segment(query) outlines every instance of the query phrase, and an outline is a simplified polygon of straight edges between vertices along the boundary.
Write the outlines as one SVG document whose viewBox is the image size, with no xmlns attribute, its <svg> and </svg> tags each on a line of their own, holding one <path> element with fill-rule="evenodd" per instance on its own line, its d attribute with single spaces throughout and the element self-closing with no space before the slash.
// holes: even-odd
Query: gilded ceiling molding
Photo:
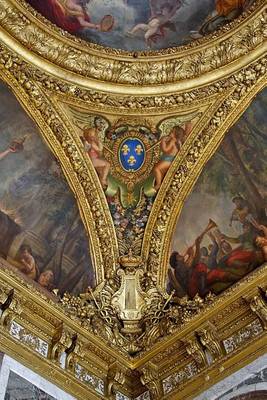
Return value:
<svg viewBox="0 0 267 400">
<path fill-rule="evenodd" d="M 56 304 L 52 296 L 49 300 L 46 295 L 34 290 L 32 284 L 27 285 L 8 269 L 6 263 L 2 261 L 0 273 L 0 324 L 1 338 L 0 349 L 25 364 L 79 399 L 89 396 L 93 399 L 114 398 L 117 392 L 131 399 L 137 399 L 139 395 L 149 390 L 150 400 L 192 398 L 202 391 L 266 352 L 266 292 L 266 265 L 246 279 L 246 284 L 231 290 L 233 295 L 226 300 L 221 299 L 216 304 L 203 312 L 201 316 L 188 323 L 170 339 L 162 341 L 145 354 L 129 358 L 110 346 L 94 335 L 94 327 L 89 331 L 64 314 L 60 305 Z M 198 336 L 201 342 L 195 341 Z"/>
<path fill-rule="evenodd" d="M 263 55 L 266 50 L 266 43 L 264 39 L 266 32 L 266 4 L 262 1 L 256 1 L 252 7 L 254 11 L 248 11 L 249 18 L 242 17 L 233 23 L 233 28 L 223 35 L 216 32 L 214 40 L 204 40 L 203 46 L 191 45 L 188 49 L 172 51 L 170 55 L 163 57 L 159 53 L 150 60 L 149 54 L 140 60 L 134 58 L 132 54 L 120 56 L 120 52 L 116 51 L 115 57 L 105 49 L 106 55 L 102 56 L 104 48 L 99 47 L 99 51 L 91 50 L 89 45 L 78 39 L 72 39 L 60 30 L 52 27 L 42 18 L 34 18 L 31 13 L 32 9 L 24 3 L 20 4 L 14 0 L 5 0 L 1 3 L 0 24 L 5 29 L 1 31 L 1 41 L 24 58 L 50 74 L 76 84 L 81 87 L 118 93 L 137 95 L 141 93 L 155 95 L 159 93 L 165 94 L 195 88 L 216 80 L 234 72 Z M 124 84 L 123 88 L 112 84 Z"/>
</svg>

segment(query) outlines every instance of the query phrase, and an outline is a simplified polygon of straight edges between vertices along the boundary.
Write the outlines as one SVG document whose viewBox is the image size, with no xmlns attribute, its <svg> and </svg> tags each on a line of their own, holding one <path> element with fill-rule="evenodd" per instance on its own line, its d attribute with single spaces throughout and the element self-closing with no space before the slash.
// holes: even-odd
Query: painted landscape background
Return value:
<svg viewBox="0 0 267 400">
<path fill-rule="evenodd" d="M 266 179 L 267 167 L 267 88 L 256 97 L 256 98 L 238 122 L 230 129 L 216 153 L 209 161 L 205 167 L 192 192 L 186 201 L 177 224 L 173 239 L 169 273 L 169 290 L 174 289 L 179 297 L 186 295 L 193 297 L 198 293 L 203 296 L 210 292 L 219 293 L 262 264 L 267 258 L 267 183 Z"/>
<path fill-rule="evenodd" d="M 11 263 L 17 271 L 28 279 L 35 281 L 49 291 L 57 288 L 62 292 L 67 291 L 77 293 L 81 292 L 88 286 L 94 286 L 94 272 L 89 253 L 88 240 L 74 197 L 65 180 L 61 170 L 56 160 L 42 140 L 36 127 L 4 84 L 0 84 L 0 176 L 1 180 L 0 191 L 0 255 Z"/>
</svg>

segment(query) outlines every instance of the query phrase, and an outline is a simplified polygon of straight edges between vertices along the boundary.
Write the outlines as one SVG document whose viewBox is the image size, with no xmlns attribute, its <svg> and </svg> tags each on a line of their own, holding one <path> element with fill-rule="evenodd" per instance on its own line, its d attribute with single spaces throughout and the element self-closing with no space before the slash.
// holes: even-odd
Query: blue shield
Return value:
<svg viewBox="0 0 267 400">
<path fill-rule="evenodd" d="M 140 139 L 136 138 L 126 138 L 121 144 L 119 150 L 119 159 L 122 166 L 124 170 L 131 172 L 133 172 L 137 171 L 143 166 L 145 159 L 145 149 L 144 145 Z"/>
</svg>

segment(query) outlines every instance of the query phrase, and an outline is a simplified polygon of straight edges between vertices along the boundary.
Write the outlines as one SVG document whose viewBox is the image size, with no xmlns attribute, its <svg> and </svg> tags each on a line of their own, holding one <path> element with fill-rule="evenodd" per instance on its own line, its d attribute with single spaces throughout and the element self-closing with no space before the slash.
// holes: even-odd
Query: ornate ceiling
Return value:
<svg viewBox="0 0 267 400">
<path fill-rule="evenodd" d="M 168 1 L 162 0 L 91 0 L 87 1 L 67 0 L 28 0 L 29 4 L 49 20 L 61 28 L 90 42 L 118 49 L 131 51 L 168 48 L 189 43 L 206 35 L 214 32 L 219 28 L 233 21 L 249 8 L 254 0 L 206 0 L 202 1 L 192 0 L 172 0 Z"/>
<path fill-rule="evenodd" d="M 177 9 L 166 25 L 159 27 L 150 43 L 150 52 L 125 52 L 116 49 L 148 50 L 143 37 L 122 34 L 139 22 L 150 21 L 149 6 L 141 8 L 134 2 L 93 2 L 82 5 L 83 16 L 88 23 L 98 23 L 104 15 L 114 15 L 114 25 L 106 33 L 91 27 L 78 34 L 86 35 L 87 42 L 54 26 L 25 2 L 14 0 L 3 0 L 0 4 L 0 98 L 0 155 L 2 182 L 0 193 L 1 243 L 0 295 L 1 309 L 1 349 L 37 371 L 78 398 L 155 399 L 189 399 L 266 351 L 266 311 L 266 121 L 266 3 L 262 1 L 181 2 L 165 5 L 150 1 L 154 14 Z M 30 3 L 59 26 L 71 30 L 54 19 L 63 13 L 70 23 L 81 24 L 81 11 L 70 9 L 82 6 L 73 2 Z M 230 12 L 221 21 L 218 13 L 225 8 Z M 204 26 L 210 33 L 199 39 Z M 207 17 L 215 7 L 217 15 Z M 217 21 L 224 24 L 217 30 Z M 173 48 L 178 43 L 186 46 Z"/>
</svg>

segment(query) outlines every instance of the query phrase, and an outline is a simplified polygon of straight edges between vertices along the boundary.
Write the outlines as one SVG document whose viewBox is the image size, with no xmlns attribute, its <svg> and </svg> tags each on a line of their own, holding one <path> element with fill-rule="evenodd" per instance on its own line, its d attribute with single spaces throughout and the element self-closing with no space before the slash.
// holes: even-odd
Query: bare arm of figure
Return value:
<svg viewBox="0 0 267 400">
<path fill-rule="evenodd" d="M 164 153 L 166 153 L 170 152 L 173 148 L 174 144 L 174 140 L 167 138 L 169 137 L 164 137 L 161 141 L 161 148 Z"/>
<path fill-rule="evenodd" d="M 11 265 L 12 265 L 22 272 L 25 271 L 25 265 L 21 262 L 23 261 L 12 260 L 14 259 L 10 259 L 7 261 L 9 261 Z"/>
<path fill-rule="evenodd" d="M 35 262 L 32 256 L 27 262 L 25 259 L 21 259 L 21 261 L 23 264 L 25 268 L 25 272 L 28 273 L 32 272 L 34 270 L 35 266 Z"/>
<path fill-rule="evenodd" d="M 85 28 L 89 28 L 98 30 L 99 28 L 100 30 L 100 25 L 91 23 L 91 22 L 86 21 L 84 17 L 82 16 L 78 16 L 77 19 L 82 27 Z"/>
<path fill-rule="evenodd" d="M 92 141 L 91 146 L 91 148 L 97 152 L 99 152 L 100 154 L 101 150 L 101 149 L 99 145 L 94 141 Z"/>
<path fill-rule="evenodd" d="M 200 247 L 202 240 L 204 236 L 202 233 L 200 236 L 199 235 L 195 241 L 195 254 L 194 258 L 193 263 L 196 264 L 199 262 L 200 258 Z"/>
<path fill-rule="evenodd" d="M 82 7 L 74 0 L 67 0 L 66 5 L 71 11 L 82 12 L 83 12 Z"/>
<path fill-rule="evenodd" d="M 13 153 L 16 151 L 14 150 L 13 150 L 10 148 L 0 153 L 0 160 L 7 156 L 9 153 Z"/>
<path fill-rule="evenodd" d="M 193 245 L 194 246 L 190 246 L 187 250 L 184 256 L 185 264 L 190 268 L 193 264 L 195 257 L 195 246 Z"/>
<path fill-rule="evenodd" d="M 177 147 L 180 151 L 181 150 L 183 143 L 181 140 L 178 140 L 177 143 Z"/>
</svg>

